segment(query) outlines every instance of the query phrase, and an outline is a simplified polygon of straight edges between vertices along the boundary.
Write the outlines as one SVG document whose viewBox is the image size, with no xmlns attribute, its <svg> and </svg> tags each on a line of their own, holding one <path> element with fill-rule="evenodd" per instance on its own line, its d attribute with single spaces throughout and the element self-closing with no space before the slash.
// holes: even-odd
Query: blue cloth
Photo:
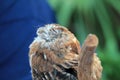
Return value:
<svg viewBox="0 0 120 80">
<path fill-rule="evenodd" d="M 33 40 L 36 35 L 36 31 L 39 26 L 42 26 L 49 23 L 55 23 L 55 19 L 53 11 L 51 9 L 46 1 L 47 0 L 0 0 L 0 80 L 31 80 L 31 72 L 28 59 L 29 46 L 30 44 Z"/>
</svg>

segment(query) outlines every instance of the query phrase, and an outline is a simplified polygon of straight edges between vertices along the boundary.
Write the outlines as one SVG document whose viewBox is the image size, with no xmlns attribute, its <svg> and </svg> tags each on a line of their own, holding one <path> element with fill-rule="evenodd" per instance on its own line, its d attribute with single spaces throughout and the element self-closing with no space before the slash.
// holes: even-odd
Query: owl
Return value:
<svg viewBox="0 0 120 80">
<path fill-rule="evenodd" d="M 100 61 L 94 52 L 96 48 L 97 44 L 94 38 L 93 40 L 91 39 L 95 37 L 96 36 L 90 35 L 89 35 L 84 43 L 82 49 L 79 42 L 73 34 L 66 28 L 60 25 L 56 24 L 49 24 L 42 27 L 38 28 L 37 32 L 37 36 L 30 45 L 29 48 L 30 48 L 29 53 L 29 59 L 32 72 L 32 76 L 33 80 L 91 80 L 93 79 L 91 78 L 96 78 L 92 80 L 98 80 L 99 80 L 101 76 L 102 68 Z M 85 71 L 84 69 L 87 65 L 87 69 Z M 86 55 L 91 57 L 85 57 Z M 88 71 L 87 75 L 86 72 L 86 71 Z M 91 47 L 90 45 L 93 44 Z M 96 61 L 97 64 L 95 64 Z M 95 70 L 93 68 L 94 66 Z M 89 44 L 87 43 L 91 43 Z M 91 48 L 89 49 L 87 48 Z M 98 67 L 99 65 L 99 69 Z M 92 55 L 89 55 L 90 54 Z M 87 58 L 89 59 L 86 59 Z M 97 65 L 97 68 L 96 66 Z M 87 78 L 84 78 L 85 77 Z"/>
</svg>

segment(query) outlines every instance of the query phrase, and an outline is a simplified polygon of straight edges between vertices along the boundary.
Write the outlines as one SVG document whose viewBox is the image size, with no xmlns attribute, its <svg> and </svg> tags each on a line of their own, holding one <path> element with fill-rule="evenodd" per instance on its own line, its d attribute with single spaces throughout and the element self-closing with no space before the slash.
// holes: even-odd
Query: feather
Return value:
<svg viewBox="0 0 120 80">
<path fill-rule="evenodd" d="M 98 40 L 96 36 L 92 34 L 88 35 L 81 49 L 80 44 L 79 42 L 73 34 L 66 28 L 57 24 L 48 24 L 50 25 L 46 25 L 43 27 L 38 28 L 37 32 L 37 36 L 32 43 L 31 43 L 29 48 L 30 48 L 29 52 L 30 64 L 32 71 L 32 76 L 33 80 L 98 80 L 101 78 L 102 68 L 101 63 L 98 57 L 96 56 L 95 51 L 96 48 L 98 44 Z"/>
<path fill-rule="evenodd" d="M 77 60 L 80 49 L 79 43 L 73 34 L 66 28 L 59 25 L 53 24 L 49 25 L 47 25 L 38 29 L 37 34 L 38 35 L 30 46 L 30 53 L 29 51 L 31 67 L 32 68 L 33 80 L 77 80 L 77 76 L 75 72 L 77 72 L 75 68 L 74 67 L 78 65 L 78 60 Z M 72 71 L 75 73 L 70 73 Z"/>
</svg>

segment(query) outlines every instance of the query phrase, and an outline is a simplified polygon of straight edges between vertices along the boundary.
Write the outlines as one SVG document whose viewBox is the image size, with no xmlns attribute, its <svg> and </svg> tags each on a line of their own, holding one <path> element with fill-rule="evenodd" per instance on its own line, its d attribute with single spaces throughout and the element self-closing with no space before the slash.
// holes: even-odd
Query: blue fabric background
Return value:
<svg viewBox="0 0 120 80">
<path fill-rule="evenodd" d="M 47 3 L 46 0 L 0 0 L 0 80 L 31 80 L 31 75 L 28 58 L 28 54 L 29 48 L 28 48 L 30 44 L 33 40 L 36 35 L 36 31 L 39 26 L 42 26 L 49 23 L 55 23 L 55 19 L 53 11 L 51 9 Z"/>
</svg>

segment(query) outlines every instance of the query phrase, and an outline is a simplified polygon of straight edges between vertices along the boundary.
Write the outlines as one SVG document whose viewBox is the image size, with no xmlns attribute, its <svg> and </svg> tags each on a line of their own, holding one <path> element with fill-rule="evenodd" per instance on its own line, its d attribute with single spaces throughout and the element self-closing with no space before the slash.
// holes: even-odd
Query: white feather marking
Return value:
<svg viewBox="0 0 120 80">
<path fill-rule="evenodd" d="M 45 60 L 47 60 L 47 58 L 46 54 L 43 54 Z"/>
<path fill-rule="evenodd" d="M 65 75 L 70 76 L 70 74 L 68 73 Z"/>
<path fill-rule="evenodd" d="M 49 72 L 51 78 L 54 79 L 54 78 L 51 72 Z"/>
<path fill-rule="evenodd" d="M 46 79 L 49 80 L 48 76 L 44 73 Z"/>
<path fill-rule="evenodd" d="M 41 79 L 46 80 L 44 78 Z"/>
<path fill-rule="evenodd" d="M 36 37 L 34 41 L 36 42 L 40 42 L 45 40 L 43 39 L 42 38 L 38 36 L 39 37 Z"/>
</svg>

